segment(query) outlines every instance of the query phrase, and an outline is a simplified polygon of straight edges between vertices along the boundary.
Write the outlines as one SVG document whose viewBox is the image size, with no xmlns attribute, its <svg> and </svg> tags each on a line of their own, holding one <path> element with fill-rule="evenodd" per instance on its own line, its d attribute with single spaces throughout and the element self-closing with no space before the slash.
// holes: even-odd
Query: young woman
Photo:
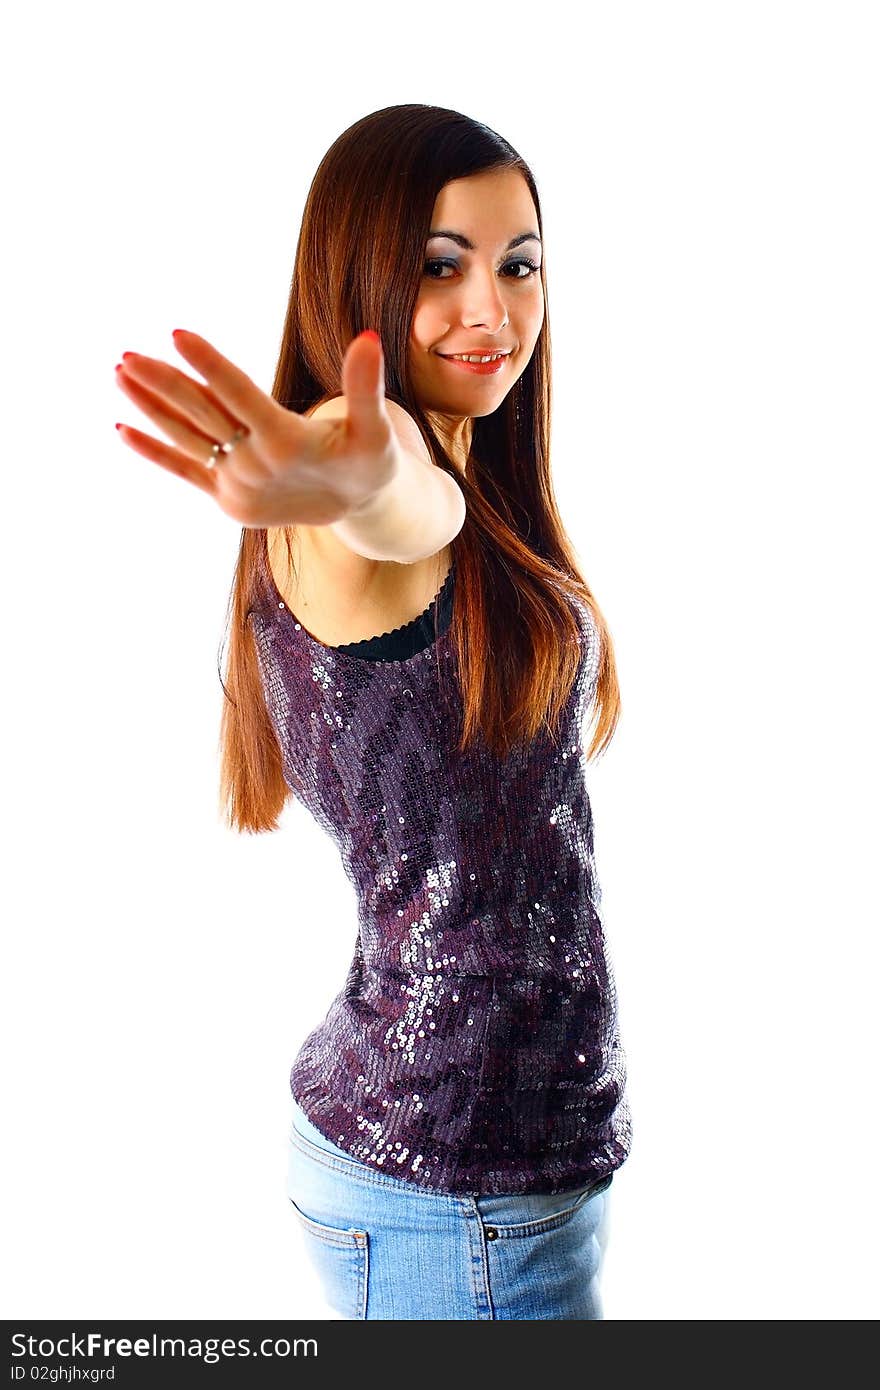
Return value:
<svg viewBox="0 0 880 1390">
<path fill-rule="evenodd" d="M 129 398 L 172 439 L 172 446 L 125 426 L 124 442 L 208 495 L 243 528 L 234 585 L 222 738 L 222 803 L 236 831 L 271 831 L 292 792 L 335 840 L 359 899 L 356 950 L 343 989 L 302 1045 L 291 1070 L 290 1203 L 330 1303 L 342 1317 L 366 1319 L 600 1319 L 601 1226 L 613 1175 L 629 1155 L 631 1130 L 614 981 L 605 943 L 584 764 L 610 741 L 620 712 L 612 640 L 559 519 L 549 472 L 550 356 L 542 219 L 535 181 L 525 163 L 497 133 L 455 111 L 413 103 L 372 112 L 341 135 L 320 163 L 305 206 L 279 362 L 270 397 L 198 334 L 176 331 L 175 347 L 205 383 L 159 360 L 125 353 L 118 380 Z M 588 709 L 596 718 L 588 751 L 581 732 Z"/>
</svg>

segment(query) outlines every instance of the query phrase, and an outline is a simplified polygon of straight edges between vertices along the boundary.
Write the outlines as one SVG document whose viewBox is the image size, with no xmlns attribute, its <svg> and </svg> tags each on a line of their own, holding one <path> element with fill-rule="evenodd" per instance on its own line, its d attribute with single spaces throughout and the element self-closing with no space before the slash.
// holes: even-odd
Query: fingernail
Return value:
<svg viewBox="0 0 880 1390">
<path fill-rule="evenodd" d="M 125 360 L 136 355 L 132 351 L 127 351 L 122 354 L 122 359 Z"/>
<path fill-rule="evenodd" d="M 118 430 L 125 428 L 123 424 L 117 422 L 114 427 Z"/>
<path fill-rule="evenodd" d="M 370 329 L 364 330 L 360 336 L 368 338 L 376 342 L 380 341 L 378 333 Z"/>
</svg>

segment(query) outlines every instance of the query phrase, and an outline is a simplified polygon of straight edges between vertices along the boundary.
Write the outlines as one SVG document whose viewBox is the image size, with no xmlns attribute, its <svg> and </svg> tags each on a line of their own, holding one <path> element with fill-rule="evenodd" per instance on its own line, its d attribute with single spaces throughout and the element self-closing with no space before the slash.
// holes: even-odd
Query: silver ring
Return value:
<svg viewBox="0 0 880 1390">
<path fill-rule="evenodd" d="M 245 428 L 238 427 L 230 441 L 219 443 L 214 443 L 212 447 L 211 455 L 206 462 L 206 467 L 210 469 L 215 467 L 220 459 L 220 454 L 227 454 L 231 453 L 241 439 L 247 436 L 248 432 Z"/>
</svg>

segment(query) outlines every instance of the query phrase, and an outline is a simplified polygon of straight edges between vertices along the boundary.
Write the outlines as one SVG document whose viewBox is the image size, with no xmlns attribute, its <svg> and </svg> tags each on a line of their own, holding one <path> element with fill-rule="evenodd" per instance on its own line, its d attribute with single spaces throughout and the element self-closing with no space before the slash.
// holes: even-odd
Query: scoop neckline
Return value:
<svg viewBox="0 0 880 1390">
<path fill-rule="evenodd" d="M 295 631 L 302 634 L 305 639 L 325 655 L 331 655 L 338 660 L 355 662 L 374 667 L 407 665 L 437 648 L 447 640 L 451 625 L 429 644 L 407 657 L 397 658 L 379 658 L 359 655 L 322 642 L 305 627 L 283 598 L 274 579 L 266 550 L 264 557 L 265 575 L 273 605 L 291 621 Z M 425 617 L 437 603 L 450 580 L 455 566 L 454 558 L 443 582 L 426 609 L 414 619 L 384 633 L 357 640 L 367 642 L 376 640 L 393 634 Z"/>
</svg>

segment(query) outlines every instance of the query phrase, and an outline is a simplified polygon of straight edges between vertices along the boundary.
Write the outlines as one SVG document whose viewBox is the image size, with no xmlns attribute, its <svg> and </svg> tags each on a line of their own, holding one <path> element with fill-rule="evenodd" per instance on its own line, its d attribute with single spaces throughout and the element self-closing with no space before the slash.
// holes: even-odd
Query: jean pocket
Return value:
<svg viewBox="0 0 880 1390">
<path fill-rule="evenodd" d="M 538 1204 L 522 1200 L 518 1210 L 515 1204 L 479 1207 L 486 1252 L 488 1282 L 494 1317 L 499 1320 L 602 1319 L 599 1277 L 603 1248 L 598 1235 L 606 1207 L 601 1195 L 610 1185 L 608 1176 L 559 1194 L 557 1203 L 546 1202 L 540 1215 Z"/>
<path fill-rule="evenodd" d="M 355 1228 L 341 1228 L 319 1221 L 305 1213 L 290 1197 L 292 1209 L 304 1234 L 307 1255 L 318 1277 L 327 1302 L 345 1319 L 366 1319 L 369 1264 L 369 1237 L 366 1231 Z"/>
<path fill-rule="evenodd" d="M 580 1188 L 561 1195 L 553 1210 L 542 1215 L 532 1215 L 516 1221 L 496 1219 L 496 1215 L 484 1210 L 480 1211 L 487 1238 L 491 1240 L 548 1234 L 569 1223 L 594 1197 L 607 1190 L 612 1181 L 613 1172 Z M 481 1206 L 481 1199 L 477 1198 L 478 1210 Z"/>
</svg>

